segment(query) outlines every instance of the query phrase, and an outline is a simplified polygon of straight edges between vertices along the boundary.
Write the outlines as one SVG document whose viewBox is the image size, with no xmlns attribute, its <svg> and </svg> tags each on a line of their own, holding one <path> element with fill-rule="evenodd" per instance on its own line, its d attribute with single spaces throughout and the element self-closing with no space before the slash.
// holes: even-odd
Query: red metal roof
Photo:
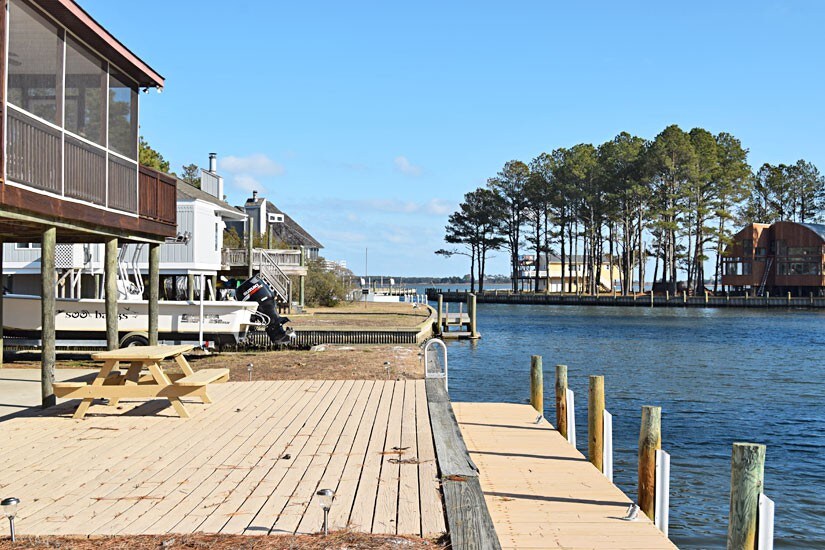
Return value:
<svg viewBox="0 0 825 550">
<path fill-rule="evenodd" d="M 33 0 L 53 17 L 88 44 L 130 76 L 142 87 L 164 87 L 164 77 L 137 56 L 95 20 L 73 0 Z M 129 6 L 133 9 L 138 9 L 139 4 L 131 3 L 123 6 Z"/>
</svg>

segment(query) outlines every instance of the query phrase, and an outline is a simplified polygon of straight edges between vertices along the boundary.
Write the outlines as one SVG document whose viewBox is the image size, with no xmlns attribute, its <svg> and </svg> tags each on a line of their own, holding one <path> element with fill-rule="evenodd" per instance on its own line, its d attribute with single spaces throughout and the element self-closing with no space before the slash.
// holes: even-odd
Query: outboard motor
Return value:
<svg viewBox="0 0 825 550">
<path fill-rule="evenodd" d="M 256 275 L 239 285 L 235 292 L 237 301 L 256 301 L 259 305 L 257 311 L 264 315 L 270 320 L 265 330 L 271 341 L 276 344 L 288 343 L 294 336 L 293 329 L 282 326 L 290 320 L 277 314 L 277 303 L 274 293 L 267 283 L 260 276 Z"/>
</svg>

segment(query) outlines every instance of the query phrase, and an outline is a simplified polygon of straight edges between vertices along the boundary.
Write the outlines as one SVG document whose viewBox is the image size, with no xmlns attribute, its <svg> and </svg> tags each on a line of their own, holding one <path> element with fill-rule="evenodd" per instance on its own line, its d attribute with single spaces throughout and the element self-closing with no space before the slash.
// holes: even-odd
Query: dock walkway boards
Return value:
<svg viewBox="0 0 825 550">
<path fill-rule="evenodd" d="M 626 549 L 631 550 L 677 548 L 643 514 L 634 522 L 622 521 L 631 500 L 595 468 L 545 420 L 536 425 L 536 411 L 528 405 L 495 403 L 453 403 L 454 412 L 471 457 L 479 469 L 479 481 L 502 548 Z"/>
<path fill-rule="evenodd" d="M 208 405 L 189 400 L 193 418 L 184 420 L 168 409 L 168 401 L 122 400 L 116 408 L 95 404 L 83 421 L 70 418 L 77 400 L 0 423 L 0 493 L 21 498 L 16 530 L 23 535 L 93 535 L 191 533 L 197 532 L 259 535 L 319 532 L 324 516 L 315 496 L 317 489 L 330 488 L 336 493 L 330 513 L 330 530 L 351 529 L 363 532 L 437 536 L 446 530 L 429 418 L 424 380 L 294 381 L 229 382 L 209 388 L 215 403 Z"/>
</svg>

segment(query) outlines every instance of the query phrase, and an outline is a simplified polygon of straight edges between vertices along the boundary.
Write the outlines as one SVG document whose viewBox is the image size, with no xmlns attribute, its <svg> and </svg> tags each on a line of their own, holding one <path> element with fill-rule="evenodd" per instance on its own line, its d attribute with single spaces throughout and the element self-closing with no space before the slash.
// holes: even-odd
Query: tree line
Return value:
<svg viewBox="0 0 825 550">
<path fill-rule="evenodd" d="M 819 221 L 825 213 L 825 180 L 814 165 L 801 159 L 794 164 L 763 165 L 755 172 L 747 162 L 748 151 L 734 135 L 724 132 L 714 134 L 700 127 L 687 131 L 671 124 L 651 141 L 625 132 L 598 146 L 584 143 L 543 153 L 528 162 L 511 160 L 484 186 L 466 193 L 457 211 L 449 216 L 444 240 L 453 247 L 435 251 L 442 256 L 464 255 L 470 259 L 470 290 L 483 290 L 486 262 L 492 250 L 505 250 L 509 256 L 513 291 L 518 291 L 519 256 L 526 249 L 541 257 L 558 256 L 566 292 L 572 292 L 578 276 L 584 285 L 576 290 L 595 294 L 602 264 L 607 264 L 618 270 L 621 293 L 643 292 L 648 258 L 655 262 L 652 280 L 675 292 L 678 274 L 684 274 L 689 291 L 701 292 L 710 277 L 717 292 L 721 276 L 721 256 L 738 224 L 754 222 L 771 223 L 781 220 L 805 222 Z M 711 251 L 717 256 L 711 274 L 704 271 Z M 535 289 L 539 282 L 539 270 L 535 269 Z"/>
</svg>

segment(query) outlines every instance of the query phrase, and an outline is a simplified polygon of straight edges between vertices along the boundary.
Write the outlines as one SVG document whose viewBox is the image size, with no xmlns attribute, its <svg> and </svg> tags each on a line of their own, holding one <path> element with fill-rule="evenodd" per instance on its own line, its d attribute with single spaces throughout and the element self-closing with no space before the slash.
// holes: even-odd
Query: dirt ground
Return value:
<svg viewBox="0 0 825 550">
<path fill-rule="evenodd" d="M 276 536 L 208 535 L 202 534 L 184 535 L 134 536 L 89 538 L 57 537 L 18 537 L 16 544 L 5 538 L 0 541 L 0 550 L 63 548 L 75 550 L 152 550 L 156 549 L 169 550 L 209 549 L 222 550 L 234 549 L 255 550 L 369 550 L 397 549 L 410 550 L 430 550 L 447 548 L 442 542 L 398 536 L 387 536 L 344 532 L 327 535 Z"/>
<path fill-rule="evenodd" d="M 415 307 L 409 303 L 401 303 L 347 302 L 333 308 L 307 308 L 305 314 L 290 314 L 290 326 L 296 330 L 323 329 L 337 328 L 342 329 L 362 329 L 381 328 L 388 329 L 417 327 L 426 321 L 430 314 L 430 310 L 422 305 Z"/>
<path fill-rule="evenodd" d="M 192 355 L 187 358 L 194 370 L 206 368 L 230 368 L 230 381 L 249 381 L 248 365 L 252 363 L 252 380 L 337 379 L 421 379 L 424 375 L 420 347 L 413 345 L 383 345 L 333 345 L 319 346 L 310 350 L 289 350 L 281 351 L 216 353 L 208 356 Z M 57 368 L 97 368 L 101 363 L 93 361 L 88 353 L 58 353 Z M 40 356 L 38 352 L 5 353 L 4 366 L 8 368 L 40 368 Z M 177 372 L 173 362 L 167 362 L 163 367 L 171 372 Z"/>
</svg>

